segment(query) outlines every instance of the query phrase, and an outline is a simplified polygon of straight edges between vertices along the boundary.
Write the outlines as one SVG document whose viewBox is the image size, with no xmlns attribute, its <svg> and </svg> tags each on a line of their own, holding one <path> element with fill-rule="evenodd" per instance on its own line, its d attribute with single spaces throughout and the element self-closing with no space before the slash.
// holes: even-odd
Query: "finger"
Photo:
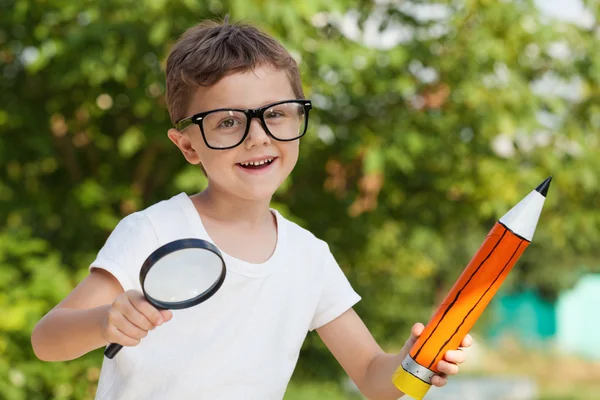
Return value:
<svg viewBox="0 0 600 400">
<path fill-rule="evenodd" d="M 413 346 L 419 336 L 422 332 L 424 328 L 423 324 L 419 323 L 415 323 L 411 329 L 411 333 L 410 336 L 405 343 L 403 347 L 407 351 Z"/>
<path fill-rule="evenodd" d="M 155 328 L 155 326 L 143 313 L 139 311 L 135 304 L 133 304 L 127 297 L 126 300 L 118 305 L 115 305 L 118 309 L 125 317 L 130 322 L 136 326 L 147 331 Z"/>
<path fill-rule="evenodd" d="M 122 332 L 119 328 L 114 325 L 110 325 L 108 328 L 109 332 L 108 339 L 109 337 L 110 342 L 119 344 L 123 346 L 131 347 L 135 346 L 139 344 L 141 340 L 139 339 L 133 338 L 129 336 Z"/>
<path fill-rule="evenodd" d="M 419 322 L 418 322 L 414 324 L 411 330 L 411 338 L 414 337 L 415 339 L 419 337 L 422 333 L 424 329 L 425 328 L 423 324 Z"/>
<path fill-rule="evenodd" d="M 141 339 L 147 336 L 148 331 L 140 328 L 132 323 L 122 314 L 118 311 L 113 309 L 114 310 L 109 311 L 109 320 L 112 326 L 116 327 L 120 332 L 130 338 L 135 339 Z"/>
<path fill-rule="evenodd" d="M 164 322 L 166 322 L 172 319 L 173 315 L 173 313 L 169 310 L 159 310 L 160 313 L 163 318 Z"/>
<path fill-rule="evenodd" d="M 437 387 L 442 387 L 446 385 L 448 380 L 446 375 L 444 374 L 440 374 L 438 375 L 434 375 L 431 380 L 432 384 L 433 385 Z"/>
<path fill-rule="evenodd" d="M 164 319 L 159 311 L 146 300 L 145 298 L 136 296 L 131 298 L 130 299 L 131 303 L 136 310 L 149 322 L 146 325 L 149 327 L 141 326 L 140 327 L 150 330 L 157 326 L 161 325 L 164 321 Z"/>
<path fill-rule="evenodd" d="M 473 341 L 473 339 L 471 335 L 469 334 L 467 334 L 461 343 L 460 347 L 469 347 L 472 345 Z"/>
<path fill-rule="evenodd" d="M 455 364 L 447 362 L 447 361 L 442 360 L 438 362 L 437 367 L 438 371 L 439 371 L 447 375 L 454 375 L 458 374 L 459 370 L 459 366 Z"/>
<path fill-rule="evenodd" d="M 466 359 L 466 353 L 462 350 L 448 350 L 445 354 L 444 359 L 449 362 L 456 364 L 460 364 L 464 362 Z"/>
</svg>

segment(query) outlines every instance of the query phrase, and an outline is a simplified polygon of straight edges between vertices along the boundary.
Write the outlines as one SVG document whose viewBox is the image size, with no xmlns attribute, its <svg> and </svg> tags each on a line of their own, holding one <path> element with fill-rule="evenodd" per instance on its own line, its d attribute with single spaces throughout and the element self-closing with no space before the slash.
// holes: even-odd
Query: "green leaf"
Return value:
<svg viewBox="0 0 600 400">
<path fill-rule="evenodd" d="M 143 133 L 141 129 L 137 126 L 132 126 L 123 133 L 119 139 L 118 144 L 118 150 L 120 155 L 125 158 L 129 158 L 139 151 L 145 142 L 145 138 Z"/>
</svg>

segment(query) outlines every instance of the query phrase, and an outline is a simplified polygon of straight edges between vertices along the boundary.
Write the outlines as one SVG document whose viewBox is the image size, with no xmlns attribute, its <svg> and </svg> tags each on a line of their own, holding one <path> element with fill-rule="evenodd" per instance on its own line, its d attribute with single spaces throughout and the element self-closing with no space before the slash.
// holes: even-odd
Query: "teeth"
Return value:
<svg viewBox="0 0 600 400">
<path fill-rule="evenodd" d="M 272 162 L 273 158 L 269 158 L 264 160 L 251 162 L 245 162 L 239 163 L 243 166 L 257 166 Z"/>
</svg>

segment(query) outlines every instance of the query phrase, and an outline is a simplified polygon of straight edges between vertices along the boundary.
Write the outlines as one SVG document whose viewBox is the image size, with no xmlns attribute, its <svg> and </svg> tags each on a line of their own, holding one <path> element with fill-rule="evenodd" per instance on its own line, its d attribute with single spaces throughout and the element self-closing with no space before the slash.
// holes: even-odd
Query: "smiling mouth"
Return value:
<svg viewBox="0 0 600 400">
<path fill-rule="evenodd" d="M 272 157 L 274 158 L 269 158 L 264 160 L 252 162 L 248 162 L 238 163 L 239 166 L 245 169 L 250 169 L 257 170 L 266 168 L 275 161 L 277 157 Z"/>
</svg>

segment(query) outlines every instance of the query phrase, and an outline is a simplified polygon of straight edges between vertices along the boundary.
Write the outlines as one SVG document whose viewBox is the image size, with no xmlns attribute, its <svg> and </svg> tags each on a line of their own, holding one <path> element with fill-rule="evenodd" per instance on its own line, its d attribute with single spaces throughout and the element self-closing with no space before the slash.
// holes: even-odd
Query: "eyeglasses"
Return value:
<svg viewBox="0 0 600 400">
<path fill-rule="evenodd" d="M 310 100 L 299 99 L 276 102 L 256 109 L 235 109 L 225 108 L 199 113 L 179 121 L 175 125 L 176 129 L 182 131 L 194 123 L 199 126 L 206 145 L 211 149 L 222 150 L 234 148 L 243 142 L 248 134 L 252 119 L 257 118 L 268 135 L 279 141 L 292 141 L 300 138 L 306 133 L 309 115 L 312 105 Z"/>
</svg>

